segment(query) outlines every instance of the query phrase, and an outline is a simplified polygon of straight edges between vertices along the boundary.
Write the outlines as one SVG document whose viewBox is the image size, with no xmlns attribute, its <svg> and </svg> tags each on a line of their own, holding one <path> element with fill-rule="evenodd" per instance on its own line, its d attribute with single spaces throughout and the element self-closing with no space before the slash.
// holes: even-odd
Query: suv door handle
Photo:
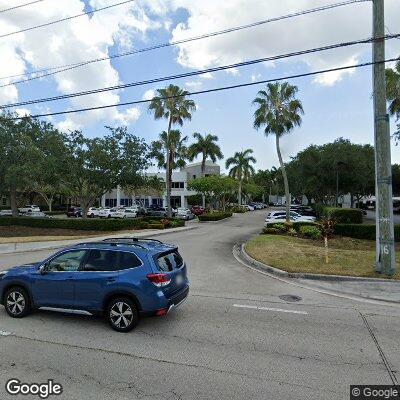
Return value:
<svg viewBox="0 0 400 400">
<path fill-rule="evenodd" d="M 111 277 L 107 278 L 107 283 L 111 283 L 116 282 L 116 277 Z"/>
</svg>

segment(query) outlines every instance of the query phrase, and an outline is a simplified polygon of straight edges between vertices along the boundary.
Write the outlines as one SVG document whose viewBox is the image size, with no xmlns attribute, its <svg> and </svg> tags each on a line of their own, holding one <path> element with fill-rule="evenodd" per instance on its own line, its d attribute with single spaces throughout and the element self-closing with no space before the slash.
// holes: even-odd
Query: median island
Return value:
<svg viewBox="0 0 400 400">
<path fill-rule="evenodd" d="M 262 234 L 250 240 L 245 246 L 247 254 L 254 259 L 266 265 L 292 273 L 301 273 L 363 277 L 384 278 L 384 276 L 374 272 L 373 267 L 375 260 L 375 241 L 338 236 L 329 239 L 328 249 L 325 248 L 324 240 L 275 234 Z M 400 258 L 399 252 L 400 246 L 397 242 L 396 260 L 399 268 Z M 400 271 L 392 278 L 400 280 Z"/>
</svg>

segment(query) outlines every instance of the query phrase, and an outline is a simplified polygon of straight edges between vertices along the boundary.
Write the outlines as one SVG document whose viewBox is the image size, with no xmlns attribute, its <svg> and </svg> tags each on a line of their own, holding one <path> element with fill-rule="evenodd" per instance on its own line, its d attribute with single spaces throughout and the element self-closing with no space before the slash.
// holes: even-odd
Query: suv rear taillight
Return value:
<svg viewBox="0 0 400 400">
<path fill-rule="evenodd" d="M 166 274 L 160 273 L 156 273 L 154 274 L 147 274 L 147 278 L 156 286 L 159 287 L 163 287 L 168 285 L 171 281 L 170 277 Z"/>
</svg>

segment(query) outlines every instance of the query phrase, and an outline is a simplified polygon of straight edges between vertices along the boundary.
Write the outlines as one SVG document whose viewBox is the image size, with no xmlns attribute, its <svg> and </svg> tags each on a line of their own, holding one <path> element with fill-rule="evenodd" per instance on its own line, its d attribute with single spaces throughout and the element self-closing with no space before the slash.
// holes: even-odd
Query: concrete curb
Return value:
<svg viewBox="0 0 400 400">
<path fill-rule="evenodd" d="M 243 258 L 250 264 L 258 267 L 278 276 L 285 277 L 293 278 L 314 280 L 321 281 L 327 281 L 362 282 L 372 282 L 400 284 L 400 281 L 396 280 L 377 278 L 355 277 L 350 276 L 332 275 L 313 274 L 305 273 L 292 273 L 269 266 L 254 259 L 246 252 L 245 247 L 245 243 L 243 243 L 240 250 Z"/>
<path fill-rule="evenodd" d="M 7 244 L 0 244 L 0 255 L 12 254 L 45 250 L 58 249 L 58 248 L 70 246 L 82 242 L 92 242 L 114 237 L 128 236 L 137 237 L 149 237 L 158 236 L 166 234 L 192 230 L 198 228 L 198 226 L 187 226 L 183 227 L 173 228 L 162 230 L 157 230 L 150 232 L 139 232 L 132 234 L 116 234 L 92 237 L 83 237 L 79 239 L 42 242 L 11 243 Z"/>
</svg>

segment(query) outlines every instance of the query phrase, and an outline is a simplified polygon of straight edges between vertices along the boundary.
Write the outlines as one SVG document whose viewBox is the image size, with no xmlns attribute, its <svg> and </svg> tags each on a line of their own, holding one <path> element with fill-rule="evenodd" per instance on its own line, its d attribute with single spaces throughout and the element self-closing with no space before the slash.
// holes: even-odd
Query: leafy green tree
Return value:
<svg viewBox="0 0 400 400">
<path fill-rule="evenodd" d="M 143 140 L 127 132 L 126 128 L 108 128 L 110 133 L 100 138 L 87 138 L 79 131 L 71 133 L 67 139 L 68 156 L 67 165 L 67 185 L 70 195 L 78 198 L 82 211 L 82 215 L 86 219 L 88 209 L 99 197 L 115 188 L 119 185 L 124 187 L 128 185 L 134 185 L 137 181 L 141 182 L 144 170 L 149 165 L 148 158 L 148 147 Z"/>
<path fill-rule="evenodd" d="M 221 208 L 225 211 L 226 207 L 226 200 L 230 195 L 236 191 L 237 187 L 237 181 L 231 177 L 227 176 L 211 175 L 207 177 L 203 177 L 190 181 L 189 186 L 188 184 L 189 189 L 196 191 L 201 194 L 206 198 L 208 198 L 211 206 L 218 202 Z"/>
<path fill-rule="evenodd" d="M 254 127 L 257 129 L 264 127 L 264 132 L 266 136 L 274 133 L 276 141 L 276 148 L 284 182 L 286 202 L 286 218 L 289 222 L 290 196 L 289 185 L 285 165 L 282 158 L 280 147 L 280 139 L 283 135 L 291 132 L 296 126 L 300 126 L 302 121 L 301 116 L 304 113 L 302 103 L 296 97 L 298 88 L 286 82 L 282 83 L 269 83 L 266 90 L 259 91 L 257 96 L 253 102 L 258 107 L 254 114 Z"/>
<path fill-rule="evenodd" d="M 253 182 L 248 182 L 243 185 L 243 194 L 247 197 L 248 201 L 256 200 L 257 199 L 261 199 L 264 191 L 262 187 L 258 185 Z"/>
<path fill-rule="evenodd" d="M 395 164 L 393 165 L 392 166 L 392 176 L 393 194 L 396 196 L 400 196 L 400 164 Z"/>
<path fill-rule="evenodd" d="M 67 150 L 66 143 L 66 137 L 56 129 L 50 123 L 42 121 L 35 121 L 39 128 L 38 130 L 31 130 L 32 135 L 31 139 L 42 154 L 41 158 L 37 160 L 38 166 L 38 172 L 32 181 L 31 189 L 42 197 L 46 202 L 49 211 L 52 211 L 52 205 L 56 195 L 64 193 L 66 189 L 65 184 L 65 167 Z"/>
<path fill-rule="evenodd" d="M 173 125 L 179 124 L 178 125 L 182 126 L 185 120 L 191 120 L 192 115 L 191 113 L 196 109 L 194 100 L 187 99 L 188 92 L 177 86 L 171 84 L 165 88 L 157 90 L 157 96 L 153 98 L 149 106 L 149 110 L 153 113 L 155 119 L 168 119 L 168 127 L 166 133 L 167 140 L 166 138 L 165 142 L 173 143 L 174 137 L 169 138 Z M 165 147 L 166 152 L 165 157 L 165 164 L 167 178 L 172 175 L 172 170 L 173 160 L 170 161 L 171 156 L 169 146 Z M 168 216 L 171 217 L 171 179 L 167 179 L 167 208 Z"/>
<path fill-rule="evenodd" d="M 202 136 L 201 134 L 196 132 L 192 135 L 197 141 L 188 147 L 188 156 L 190 161 L 193 161 L 199 154 L 201 157 L 201 176 L 205 178 L 206 162 L 207 158 L 211 158 L 211 161 L 215 163 L 218 159 L 222 159 L 223 155 L 219 146 L 217 143 L 218 141 L 218 137 L 214 135 L 208 134 L 206 136 Z M 203 208 L 205 205 L 205 199 L 203 196 L 202 202 Z"/>
<path fill-rule="evenodd" d="M 259 170 L 254 174 L 253 179 L 254 183 L 260 187 L 262 191 L 262 201 L 267 201 L 265 200 L 270 198 L 268 196 L 272 194 L 272 190 L 274 186 L 274 184 L 272 170 Z"/>
<path fill-rule="evenodd" d="M 256 164 L 256 159 L 252 155 L 254 150 L 248 149 L 241 152 L 236 152 L 233 157 L 228 158 L 226 161 L 226 168 L 229 169 L 229 175 L 234 178 L 238 180 L 238 204 L 241 205 L 242 203 L 242 191 L 243 183 L 247 181 L 255 172 L 254 167 L 250 164 Z"/>
<path fill-rule="evenodd" d="M 388 101 L 390 101 L 389 110 L 390 114 L 396 116 L 396 120 L 398 121 L 397 130 L 393 136 L 395 139 L 397 144 L 400 143 L 400 61 L 398 61 L 394 69 L 390 68 L 386 69 L 386 75 L 387 97 Z"/>
<path fill-rule="evenodd" d="M 353 200 L 360 201 L 363 196 L 373 194 L 375 189 L 374 176 L 374 151 L 373 146 L 353 144 L 347 139 L 339 138 L 332 143 L 328 143 L 320 146 L 311 145 L 297 154 L 287 165 L 287 170 L 290 183 L 294 193 L 298 195 L 306 195 L 310 202 L 312 198 L 318 203 L 325 203 L 334 204 L 336 195 L 337 173 L 339 180 L 339 195 L 350 193 Z"/>
<path fill-rule="evenodd" d="M 168 132 L 164 131 L 159 135 L 159 140 L 152 142 L 150 156 L 157 161 L 158 167 L 166 169 L 167 197 L 168 212 L 170 215 L 170 204 L 172 181 L 172 171 L 175 169 L 185 167 L 187 156 L 187 149 L 185 145 L 187 138 L 185 135 L 184 138 L 179 130 L 172 130 Z"/>
<path fill-rule="evenodd" d="M 28 132 L 33 129 L 32 126 L 33 120 L 29 117 L 18 120 L 15 120 L 16 115 L 8 113 L 0 116 L 0 186 L 3 192 L 7 192 L 10 196 L 10 202 L 13 216 L 18 216 L 17 197 L 18 194 L 27 190 L 32 184 L 35 178 L 40 172 L 39 164 L 43 158 L 43 154 L 37 147 Z"/>
</svg>

